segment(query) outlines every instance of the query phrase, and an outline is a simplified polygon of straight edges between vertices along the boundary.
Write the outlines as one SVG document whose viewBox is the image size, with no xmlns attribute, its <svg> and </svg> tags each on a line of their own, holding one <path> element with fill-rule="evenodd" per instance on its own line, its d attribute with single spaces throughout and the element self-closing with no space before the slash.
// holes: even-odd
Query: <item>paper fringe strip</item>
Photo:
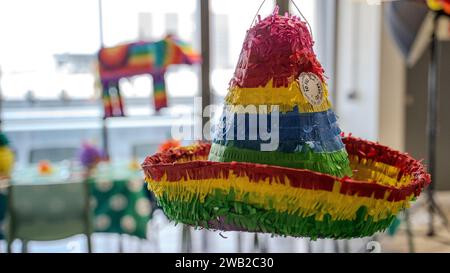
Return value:
<svg viewBox="0 0 450 273">
<path fill-rule="evenodd" d="M 142 166 L 146 175 L 149 189 L 154 192 L 160 204 L 170 219 L 192 225 L 214 229 L 265 232 L 281 235 L 296 236 L 305 236 L 313 238 L 347 238 L 367 236 L 387 228 L 398 212 L 409 206 L 409 202 L 419 195 L 423 188 L 430 183 L 430 176 L 426 173 L 422 164 L 407 155 L 375 143 L 351 137 L 345 137 L 344 140 L 353 170 L 353 178 L 346 177 L 340 178 L 305 170 L 238 162 L 225 163 L 205 161 L 211 145 L 204 143 L 186 148 L 176 148 L 147 158 Z"/>
<path fill-rule="evenodd" d="M 279 106 L 279 111 L 284 113 L 293 110 L 297 107 L 299 112 L 304 113 L 328 111 L 331 107 L 331 103 L 328 98 L 328 88 L 326 84 L 322 83 L 323 90 L 324 90 L 322 103 L 318 105 L 311 105 L 304 96 L 298 81 L 292 79 L 287 86 L 273 87 L 273 80 L 271 80 L 264 86 L 260 87 L 246 88 L 234 87 L 230 88 L 225 100 L 225 102 L 232 112 L 241 113 L 247 109 L 243 108 L 248 105 L 267 105 L 269 111 L 271 111 L 272 106 Z"/>
<path fill-rule="evenodd" d="M 315 54 L 313 48 L 314 43 L 308 29 L 307 24 L 295 16 L 282 16 L 278 15 L 278 9 L 275 9 L 272 15 L 262 20 L 260 18 L 255 26 L 248 30 L 242 49 L 234 75 L 230 83 L 230 87 L 243 87 L 248 88 L 266 86 L 273 78 L 272 87 L 287 87 L 293 78 L 298 78 L 301 72 L 308 72 L 316 74 L 323 83 L 324 79 L 323 74 L 324 71 Z"/>
<path fill-rule="evenodd" d="M 213 143 L 210 152 L 208 160 L 212 161 L 227 162 L 235 161 L 242 162 L 255 163 L 301 169 L 306 169 L 341 177 L 346 176 L 351 176 L 352 172 L 349 166 L 348 156 L 345 150 L 327 153 L 315 153 L 310 149 L 305 151 L 293 153 L 287 153 L 274 151 L 272 152 L 262 152 L 254 150 L 244 149 L 229 146 L 225 146 Z"/>
<path fill-rule="evenodd" d="M 332 139 L 328 139 L 317 141 L 288 140 L 280 143 L 279 144 L 276 150 L 279 152 L 290 153 L 307 150 L 311 150 L 317 153 L 329 152 L 334 152 L 344 149 L 343 144 L 339 135 L 338 135 Z M 219 144 L 220 145 L 233 147 L 252 150 L 256 150 L 261 149 L 261 144 L 268 143 L 267 141 L 253 140 L 242 140 L 244 141 L 237 140 L 213 139 L 213 143 Z"/>
</svg>

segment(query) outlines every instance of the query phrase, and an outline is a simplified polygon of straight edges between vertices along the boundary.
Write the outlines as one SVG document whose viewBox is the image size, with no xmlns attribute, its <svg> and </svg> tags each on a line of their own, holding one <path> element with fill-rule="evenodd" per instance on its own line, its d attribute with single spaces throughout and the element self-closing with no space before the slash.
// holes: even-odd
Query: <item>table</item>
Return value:
<svg viewBox="0 0 450 273">
<path fill-rule="evenodd" d="M 143 174 L 141 170 L 131 169 L 127 163 L 104 164 L 100 164 L 87 181 L 90 187 L 90 203 L 94 213 L 94 228 L 95 232 L 102 232 L 123 234 L 127 234 L 142 238 L 146 238 L 147 224 L 151 217 L 155 204 L 153 199 L 144 185 L 143 180 Z M 35 185 L 57 183 L 83 183 L 83 177 L 81 167 L 71 164 L 54 164 L 52 173 L 48 175 L 42 175 L 38 173 L 38 167 L 34 165 L 15 170 L 12 176 L 11 186 L 27 184 L 32 186 Z M 0 240 L 3 236 L 2 231 L 5 216 L 7 195 L 4 187 L 0 194 Z M 49 191 L 49 197 L 53 194 Z M 62 207 L 66 204 L 60 204 Z"/>
</svg>

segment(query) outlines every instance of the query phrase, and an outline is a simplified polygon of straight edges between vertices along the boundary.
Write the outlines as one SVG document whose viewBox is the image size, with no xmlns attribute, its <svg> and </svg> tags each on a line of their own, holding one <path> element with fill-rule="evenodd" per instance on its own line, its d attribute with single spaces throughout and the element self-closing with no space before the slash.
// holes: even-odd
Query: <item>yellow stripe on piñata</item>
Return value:
<svg viewBox="0 0 450 273">
<path fill-rule="evenodd" d="M 153 56 L 146 55 L 144 56 L 140 56 L 130 57 L 128 61 L 128 64 L 131 66 L 148 66 L 150 67 L 154 61 L 153 58 Z"/>
<path fill-rule="evenodd" d="M 272 79 L 265 87 L 251 88 L 244 88 L 234 87 L 230 89 L 225 99 L 225 103 L 231 106 L 264 105 L 271 106 L 275 105 L 279 106 L 279 111 L 284 112 L 292 111 L 297 106 L 300 112 L 321 112 L 326 111 L 331 108 L 331 103 L 328 99 L 328 91 L 326 83 L 322 83 L 324 92 L 322 102 L 320 105 L 314 105 L 308 102 L 301 91 L 298 81 L 292 81 L 288 87 L 277 87 L 279 88 L 272 87 Z M 239 113 L 239 108 L 233 109 L 231 111 Z"/>
<path fill-rule="evenodd" d="M 166 97 L 166 94 L 163 92 L 158 92 L 154 94 L 154 96 L 156 99 L 160 99 Z"/>
<path fill-rule="evenodd" d="M 350 162 L 350 167 L 354 170 L 358 170 L 353 173 L 353 179 L 366 181 L 371 182 L 377 182 L 377 184 L 392 186 L 398 188 L 405 186 L 411 183 L 411 175 L 407 174 L 403 174 L 398 181 L 400 170 L 394 166 L 388 165 L 384 163 L 371 160 L 364 158 L 360 159 L 358 156 L 353 155 L 349 156 Z"/>
<path fill-rule="evenodd" d="M 324 215 L 329 214 L 333 220 L 355 220 L 357 210 L 362 206 L 368 207 L 367 217 L 372 216 L 375 222 L 385 219 L 391 215 L 388 214 L 397 214 L 401 209 L 409 207 L 409 201 L 413 198 L 413 194 L 405 200 L 394 202 L 386 201 L 388 192 L 384 199 L 379 199 L 341 194 L 340 192 L 340 183 L 336 181 L 334 185 L 333 191 L 315 190 L 292 187 L 287 185 L 275 183 L 270 183 L 269 179 L 256 183 L 250 182 L 248 177 L 237 176 L 230 172 L 227 178 L 196 180 L 191 180 L 176 182 L 169 182 L 165 181 L 165 177 L 160 181 L 156 182 L 145 178 L 148 183 L 148 188 L 154 192 L 157 198 L 161 198 L 164 193 L 170 200 L 189 202 L 195 199 L 202 203 L 205 201 L 205 197 L 217 190 L 221 190 L 226 194 L 233 188 L 235 195 L 235 201 L 244 201 L 248 203 L 260 206 L 266 209 L 273 209 L 279 212 L 285 212 L 305 217 L 315 215 L 316 220 L 322 220 Z"/>
</svg>

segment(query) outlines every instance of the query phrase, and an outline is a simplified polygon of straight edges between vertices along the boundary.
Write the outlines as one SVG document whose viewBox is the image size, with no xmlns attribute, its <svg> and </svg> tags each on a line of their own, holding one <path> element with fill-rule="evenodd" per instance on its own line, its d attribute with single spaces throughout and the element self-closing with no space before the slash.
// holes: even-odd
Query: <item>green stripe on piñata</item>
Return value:
<svg viewBox="0 0 450 273">
<path fill-rule="evenodd" d="M 301 169 L 307 169 L 339 177 L 352 176 L 352 171 L 349 165 L 349 161 L 347 153 L 344 149 L 336 152 L 326 153 L 315 153 L 311 150 L 306 150 L 301 152 L 291 153 L 286 153 L 274 151 L 270 152 L 263 152 L 224 146 L 214 143 L 213 143 L 210 150 L 209 159 L 211 161 L 222 162 L 232 162 L 230 161 L 247 162 L 264 164 Z"/>
<path fill-rule="evenodd" d="M 158 79 L 158 81 L 154 81 L 154 90 L 155 94 L 157 92 L 165 92 L 165 81 L 160 79 L 162 77 L 157 77 Z"/>
<path fill-rule="evenodd" d="M 176 222 L 180 222 L 194 226 L 212 229 L 235 230 L 231 227 L 238 227 L 236 230 L 244 230 L 252 232 L 260 232 L 297 237 L 309 237 L 314 240 L 318 238 L 327 238 L 342 239 L 369 236 L 376 232 L 385 230 L 396 217 L 391 215 L 384 219 L 378 221 L 374 221 L 372 216 L 367 215 L 367 208 L 363 206 L 358 210 L 353 220 L 332 220 L 331 216 L 327 214 L 323 216 L 322 220 L 317 220 L 315 215 L 305 217 L 285 212 L 279 212 L 274 209 L 267 210 L 257 205 L 246 202 L 238 202 L 233 199 L 233 194 L 227 194 L 221 190 L 217 189 L 214 194 L 207 195 L 203 203 L 199 202 L 199 198 L 194 198 L 189 202 L 169 199 L 166 193 L 157 200 L 159 204 L 170 219 Z M 226 222 L 217 226 L 217 219 L 222 219 Z"/>
</svg>

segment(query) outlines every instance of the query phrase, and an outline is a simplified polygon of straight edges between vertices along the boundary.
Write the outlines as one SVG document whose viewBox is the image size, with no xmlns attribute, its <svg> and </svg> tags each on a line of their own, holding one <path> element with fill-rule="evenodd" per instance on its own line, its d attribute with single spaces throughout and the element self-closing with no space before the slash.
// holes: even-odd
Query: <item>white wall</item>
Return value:
<svg viewBox="0 0 450 273">
<path fill-rule="evenodd" d="M 335 107 L 341 128 L 345 133 L 351 133 L 356 136 L 376 141 L 396 149 L 403 150 L 404 146 L 405 116 L 404 102 L 405 98 L 405 67 L 400 54 L 390 36 L 384 22 L 382 5 L 371 5 L 363 1 L 339 0 L 339 15 L 336 82 L 337 90 L 337 103 Z"/>
<path fill-rule="evenodd" d="M 390 35 L 387 25 L 383 20 L 381 31 L 380 89 L 379 98 L 379 128 L 378 137 L 379 141 L 383 144 L 399 150 L 404 150 L 405 140 L 405 117 L 406 111 L 405 107 L 406 89 L 406 66 L 399 51 Z"/>
<path fill-rule="evenodd" d="M 378 94 L 379 90 L 380 42 L 381 5 L 369 5 L 364 2 L 346 0 L 338 1 L 339 11 L 338 41 L 336 74 L 337 102 L 335 106 L 341 128 L 344 132 L 353 134 L 357 136 L 373 140 L 376 140 L 378 136 L 378 109 L 379 105 Z M 349 98 L 351 94 L 355 95 L 353 99 Z"/>
</svg>

